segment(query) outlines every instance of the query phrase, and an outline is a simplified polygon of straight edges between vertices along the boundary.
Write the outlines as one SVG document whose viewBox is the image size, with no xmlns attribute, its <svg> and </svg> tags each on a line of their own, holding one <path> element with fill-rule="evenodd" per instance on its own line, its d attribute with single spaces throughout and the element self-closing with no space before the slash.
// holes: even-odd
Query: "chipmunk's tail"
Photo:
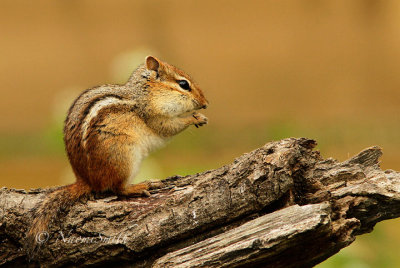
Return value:
<svg viewBox="0 0 400 268">
<path fill-rule="evenodd" d="M 31 216 L 33 220 L 31 225 L 27 233 L 25 246 L 27 250 L 29 258 L 32 258 L 38 250 L 49 238 L 49 234 L 46 230 L 54 220 L 59 217 L 61 212 L 69 209 L 82 197 L 88 195 L 91 191 L 90 187 L 83 182 L 77 181 L 76 183 L 64 186 L 50 193 L 39 206 L 34 209 Z"/>
</svg>

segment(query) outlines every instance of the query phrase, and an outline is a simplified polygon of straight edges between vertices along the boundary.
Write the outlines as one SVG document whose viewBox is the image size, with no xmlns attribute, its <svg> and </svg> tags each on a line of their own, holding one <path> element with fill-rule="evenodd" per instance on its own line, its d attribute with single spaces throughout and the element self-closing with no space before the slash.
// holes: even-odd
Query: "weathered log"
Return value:
<svg viewBox="0 0 400 268">
<path fill-rule="evenodd" d="M 155 192 L 148 198 L 133 198 L 123 200 L 111 195 L 102 195 L 75 205 L 50 226 L 48 232 L 36 235 L 38 242 L 43 242 L 39 252 L 30 261 L 23 248 L 25 232 L 32 221 L 29 211 L 38 204 L 53 189 L 28 191 L 2 188 L 0 206 L 0 264 L 11 265 L 34 264 L 58 266 L 64 265 L 115 264 L 128 264 L 135 267 L 235 267 L 247 266 L 274 267 L 308 267 L 323 261 L 354 241 L 355 236 L 371 231 L 377 222 L 400 216 L 400 172 L 380 170 L 378 163 L 382 151 L 377 147 L 368 148 L 349 160 L 341 162 L 331 159 L 322 159 L 317 151 L 312 151 L 316 144 L 313 140 L 292 138 L 270 143 L 238 158 L 232 163 L 218 169 L 186 177 L 172 177 L 164 180 L 166 189 Z"/>
</svg>

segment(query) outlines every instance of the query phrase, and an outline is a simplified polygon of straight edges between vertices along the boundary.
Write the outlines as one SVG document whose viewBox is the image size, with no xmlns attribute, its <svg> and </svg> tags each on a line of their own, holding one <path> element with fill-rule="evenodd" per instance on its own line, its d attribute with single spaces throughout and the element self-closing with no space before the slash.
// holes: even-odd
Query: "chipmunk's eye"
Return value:
<svg viewBox="0 0 400 268">
<path fill-rule="evenodd" d="M 190 85 L 189 85 L 188 81 L 184 80 L 178 80 L 177 82 L 182 89 L 189 91 L 191 91 Z"/>
</svg>

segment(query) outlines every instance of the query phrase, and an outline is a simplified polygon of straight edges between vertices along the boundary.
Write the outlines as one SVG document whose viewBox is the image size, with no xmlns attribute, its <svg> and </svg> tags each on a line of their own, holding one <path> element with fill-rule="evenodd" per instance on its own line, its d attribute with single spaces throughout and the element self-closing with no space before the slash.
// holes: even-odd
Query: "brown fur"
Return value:
<svg viewBox="0 0 400 268">
<path fill-rule="evenodd" d="M 37 249 L 39 249 L 40 243 L 38 243 L 38 235 L 40 235 L 47 230 L 49 225 L 59 216 L 62 211 L 66 211 L 78 200 L 82 197 L 88 194 L 91 190 L 89 186 L 79 181 L 75 183 L 70 185 L 64 186 L 54 191 L 47 196 L 36 210 L 34 210 L 32 214 L 33 220 L 31 227 L 28 231 L 27 236 L 26 246 L 28 251 L 28 255 L 32 257 Z"/>
<path fill-rule="evenodd" d="M 32 249 L 36 248 L 34 241 L 35 236 L 46 229 L 62 210 L 68 210 L 77 200 L 93 191 L 100 192 L 109 190 L 119 195 L 149 195 L 148 190 L 153 187 L 160 187 L 160 183 L 144 183 L 133 185 L 127 185 L 127 181 L 135 175 L 141 160 L 152 150 L 160 145 L 166 139 L 177 134 L 191 125 L 201 126 L 207 122 L 207 117 L 194 111 L 206 107 L 208 103 L 199 87 L 186 73 L 171 65 L 150 56 L 146 58 L 146 64 L 138 67 L 125 85 L 104 85 L 86 90 L 76 99 L 69 110 L 65 123 L 64 132 L 64 140 L 69 160 L 77 179 L 75 183 L 61 188 L 51 193 L 41 204 L 34 213 L 32 225 L 28 232 L 28 247 Z M 185 78 L 190 85 L 190 90 L 181 89 L 177 81 Z"/>
</svg>

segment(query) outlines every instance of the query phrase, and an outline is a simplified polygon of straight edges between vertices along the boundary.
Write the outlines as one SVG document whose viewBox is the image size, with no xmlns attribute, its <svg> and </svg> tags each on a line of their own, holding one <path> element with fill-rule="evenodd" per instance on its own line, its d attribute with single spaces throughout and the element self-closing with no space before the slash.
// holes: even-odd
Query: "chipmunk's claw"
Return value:
<svg viewBox="0 0 400 268">
<path fill-rule="evenodd" d="M 204 125 L 207 124 L 208 121 L 207 116 L 206 118 L 203 114 L 197 113 L 195 113 L 192 115 L 195 120 L 195 122 L 193 122 L 193 125 L 197 127 L 195 128 L 199 128 L 199 127 Z"/>
</svg>

